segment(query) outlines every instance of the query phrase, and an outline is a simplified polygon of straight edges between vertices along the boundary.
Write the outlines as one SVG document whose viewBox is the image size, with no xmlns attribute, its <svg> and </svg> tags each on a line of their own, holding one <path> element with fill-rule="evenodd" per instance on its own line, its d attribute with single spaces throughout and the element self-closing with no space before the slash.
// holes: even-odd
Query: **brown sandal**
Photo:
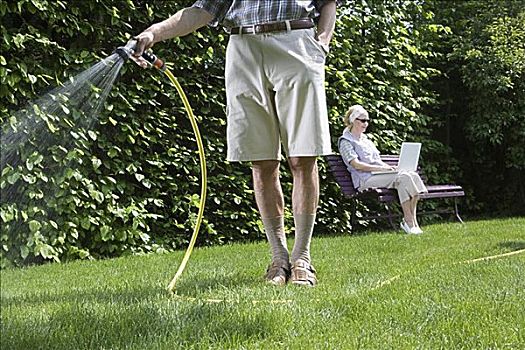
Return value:
<svg viewBox="0 0 525 350">
<path fill-rule="evenodd" d="M 272 285 L 283 286 L 286 284 L 290 277 L 290 264 L 287 262 L 272 262 L 268 267 L 265 276 L 266 281 Z"/>
<path fill-rule="evenodd" d="M 295 262 L 292 266 L 291 271 L 291 284 L 310 286 L 311 288 L 317 284 L 316 271 L 312 265 L 300 260 Z"/>
</svg>

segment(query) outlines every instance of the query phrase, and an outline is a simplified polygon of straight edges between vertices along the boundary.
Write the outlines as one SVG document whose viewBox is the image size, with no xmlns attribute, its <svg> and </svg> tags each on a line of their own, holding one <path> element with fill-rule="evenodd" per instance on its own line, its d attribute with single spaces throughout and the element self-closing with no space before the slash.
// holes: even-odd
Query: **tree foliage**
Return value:
<svg viewBox="0 0 525 350">
<path fill-rule="evenodd" d="M 16 150 L 18 160 L 3 169 L 2 182 L 2 254 L 15 263 L 53 259 L 88 258 L 181 248 L 188 242 L 194 222 L 199 190 L 199 169 L 195 143 L 191 128 L 174 88 L 154 71 L 147 72 L 129 63 L 122 69 L 119 81 L 113 88 L 99 119 L 84 121 L 81 132 L 64 128 L 53 134 L 48 128 L 36 135 L 29 130 Z M 33 1 L 2 3 L 2 91 L 2 117 L 3 137 L 9 133 L 19 110 L 29 101 L 90 67 L 153 22 L 160 21 L 189 3 L 130 1 Z M 225 131 L 222 71 L 225 34 L 206 29 L 195 35 L 164 43 L 156 48 L 157 55 L 173 60 L 175 72 L 191 98 L 199 118 L 207 149 L 210 176 L 208 210 L 202 230 L 201 243 L 211 244 L 228 242 L 232 239 L 256 239 L 260 233 L 251 201 L 250 180 L 245 170 L 225 163 L 220 156 L 223 152 Z M 80 137 L 72 138 L 71 131 Z"/>
<path fill-rule="evenodd" d="M 496 2 L 474 1 L 439 1 L 433 4 L 437 20 L 451 28 L 453 34 L 441 43 L 440 50 L 445 55 L 440 64 L 448 79 L 440 81 L 444 113 L 450 117 L 449 127 L 455 152 L 462 165 L 465 174 L 464 181 L 472 192 L 471 198 L 477 202 L 470 207 L 477 207 L 478 212 L 524 214 L 525 200 L 524 174 L 525 166 L 525 149 L 524 144 L 525 124 L 525 8 L 522 1 L 502 1 Z"/>
<path fill-rule="evenodd" d="M 60 126 L 54 133 L 48 123 L 37 134 L 28 128 L 23 132 L 26 140 L 15 147 L 16 160 L 2 168 L 1 236 L 3 264 L 118 256 L 124 254 L 167 250 L 183 248 L 190 237 L 197 210 L 200 172 L 194 137 L 174 88 L 157 73 L 144 71 L 132 64 L 126 64 L 98 118 L 68 129 L 64 120 L 55 122 Z M 356 1 L 344 3 L 338 12 L 337 31 L 327 63 L 327 93 L 334 149 L 343 128 L 342 115 L 351 104 L 361 103 L 370 111 L 373 121 L 370 135 L 384 153 L 393 153 L 404 139 L 423 141 L 425 145 L 424 161 L 431 181 L 447 178 L 448 174 L 437 170 L 441 166 L 432 157 L 444 145 L 429 138 L 430 116 L 424 111 L 437 102 L 427 82 L 440 72 L 429 64 L 438 57 L 429 38 L 440 37 L 442 27 L 433 23 L 431 13 L 415 2 Z M 50 89 L 91 66 L 151 24 L 166 18 L 194 1 L 168 1 L 111 0 L 75 1 L 18 0 L 0 3 L 2 34 L 0 63 L 2 130 L 4 136 L 20 123 L 17 111 Z M 156 54 L 172 63 L 171 68 L 185 89 L 198 118 L 206 149 L 209 175 L 209 196 L 199 244 L 215 244 L 263 238 L 261 223 L 255 208 L 248 164 L 231 164 L 225 161 L 225 97 L 223 84 L 224 54 L 228 36 L 221 29 L 203 28 L 195 34 L 157 44 L 154 48 Z M 316 234 L 344 233 L 350 230 L 349 207 L 321 161 L 321 199 Z M 283 162 L 282 178 L 287 204 L 291 203 L 291 181 L 289 172 Z M 289 209 L 286 220 L 292 223 Z"/>
</svg>

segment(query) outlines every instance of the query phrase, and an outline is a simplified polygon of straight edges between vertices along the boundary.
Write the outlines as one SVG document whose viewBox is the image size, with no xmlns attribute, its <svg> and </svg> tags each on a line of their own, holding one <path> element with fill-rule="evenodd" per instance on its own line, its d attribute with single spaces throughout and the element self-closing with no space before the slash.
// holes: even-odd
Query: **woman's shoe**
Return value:
<svg viewBox="0 0 525 350">
<path fill-rule="evenodd" d="M 400 224 L 401 229 L 406 233 L 408 234 L 412 234 L 411 229 L 405 221 L 404 219 L 403 219 Z"/>
<path fill-rule="evenodd" d="M 411 228 L 410 229 L 412 234 L 422 234 L 423 232 L 420 227 L 416 226 L 415 226 Z"/>
<path fill-rule="evenodd" d="M 420 234 L 424 232 L 417 226 L 411 227 L 408 226 L 408 225 L 404 219 L 403 219 L 400 224 L 400 227 L 408 234 Z"/>
</svg>

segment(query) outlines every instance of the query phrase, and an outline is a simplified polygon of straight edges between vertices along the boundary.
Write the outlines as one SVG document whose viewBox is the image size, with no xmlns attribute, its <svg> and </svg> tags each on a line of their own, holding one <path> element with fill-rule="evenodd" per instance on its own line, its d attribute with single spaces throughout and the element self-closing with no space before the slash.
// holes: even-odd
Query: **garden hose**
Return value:
<svg viewBox="0 0 525 350">
<path fill-rule="evenodd" d="M 163 72 L 175 86 L 184 105 L 194 133 L 198 147 L 201 171 L 201 191 L 199 207 L 197 219 L 191 239 L 182 261 L 176 273 L 168 286 L 168 291 L 173 293 L 177 281 L 183 272 L 192 253 L 198 234 L 200 226 L 202 221 L 205 204 L 207 187 L 207 176 L 205 154 L 203 145 L 198 126 L 190 104 L 183 89 L 177 79 L 168 69 L 164 68 Z"/>
<path fill-rule="evenodd" d="M 199 207 L 197 218 L 189 244 L 182 261 L 174 276 L 168 286 L 168 291 L 173 292 L 175 288 L 177 281 L 182 274 L 188 262 L 193 250 L 199 231 L 202 221 L 205 204 L 207 187 L 207 176 L 205 154 L 201 136 L 193 111 L 184 91 L 177 79 L 167 68 L 164 62 L 150 51 L 144 51 L 141 56 L 144 59 L 152 66 L 163 72 L 174 85 L 183 103 L 194 133 L 196 139 L 200 161 L 201 175 L 201 191 Z M 125 46 L 117 48 L 115 52 L 126 62 L 134 52 L 137 44 L 137 39 L 131 39 Z"/>
</svg>

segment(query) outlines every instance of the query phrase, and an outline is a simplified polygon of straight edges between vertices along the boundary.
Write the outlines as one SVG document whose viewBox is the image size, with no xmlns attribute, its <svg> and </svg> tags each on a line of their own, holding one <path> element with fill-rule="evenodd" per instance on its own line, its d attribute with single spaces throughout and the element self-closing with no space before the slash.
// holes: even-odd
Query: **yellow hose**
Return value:
<svg viewBox="0 0 525 350">
<path fill-rule="evenodd" d="M 198 147 L 201 170 L 201 191 L 198 215 L 197 219 L 191 239 L 182 261 L 176 273 L 168 286 L 168 291 L 173 292 L 175 288 L 177 281 L 182 274 L 192 253 L 198 234 L 203 217 L 203 214 L 205 205 L 207 186 L 207 176 L 205 154 L 203 145 L 196 119 L 188 100 L 180 84 L 177 79 L 168 69 L 164 69 L 163 72 L 175 86 L 182 100 L 193 129 Z"/>
</svg>

